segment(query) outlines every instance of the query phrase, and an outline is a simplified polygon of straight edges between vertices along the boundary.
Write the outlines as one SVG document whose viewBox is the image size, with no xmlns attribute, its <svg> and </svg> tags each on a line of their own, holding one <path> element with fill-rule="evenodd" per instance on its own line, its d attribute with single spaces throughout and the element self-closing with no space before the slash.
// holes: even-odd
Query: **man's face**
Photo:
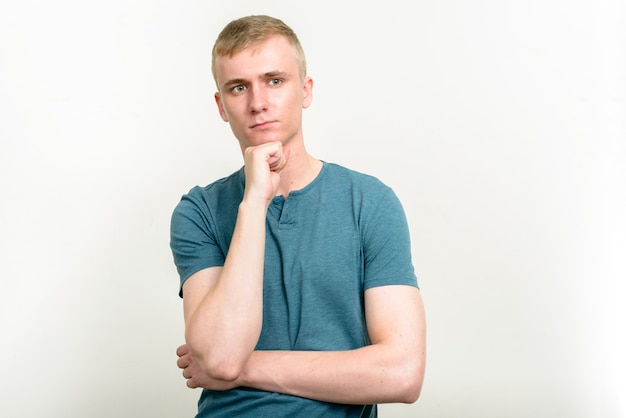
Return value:
<svg viewBox="0 0 626 418">
<path fill-rule="evenodd" d="M 299 70 L 299 63 L 295 50 L 284 36 L 274 36 L 259 45 L 242 50 L 231 57 L 225 56 L 217 56 L 215 64 L 215 73 L 219 91 L 214 95 L 222 119 L 230 124 L 233 133 L 240 143 L 242 150 L 248 147 L 272 141 L 279 141 L 286 145 L 293 140 L 302 140 L 302 109 L 310 105 L 312 98 L 312 80 L 308 77 L 301 81 Z"/>
</svg>

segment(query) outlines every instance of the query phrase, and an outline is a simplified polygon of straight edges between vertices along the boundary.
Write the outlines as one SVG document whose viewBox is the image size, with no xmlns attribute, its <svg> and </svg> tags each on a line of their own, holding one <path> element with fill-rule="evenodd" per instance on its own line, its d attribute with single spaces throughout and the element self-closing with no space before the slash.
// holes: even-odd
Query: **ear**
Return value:
<svg viewBox="0 0 626 418">
<path fill-rule="evenodd" d="M 228 122 L 228 118 L 223 105 L 219 91 L 214 94 L 214 98 L 218 108 L 221 118 L 226 122 Z"/>
<path fill-rule="evenodd" d="M 303 107 L 304 109 L 308 108 L 311 104 L 313 99 L 313 92 L 312 94 L 313 86 L 313 80 L 311 77 L 307 76 L 303 81 Z"/>
</svg>

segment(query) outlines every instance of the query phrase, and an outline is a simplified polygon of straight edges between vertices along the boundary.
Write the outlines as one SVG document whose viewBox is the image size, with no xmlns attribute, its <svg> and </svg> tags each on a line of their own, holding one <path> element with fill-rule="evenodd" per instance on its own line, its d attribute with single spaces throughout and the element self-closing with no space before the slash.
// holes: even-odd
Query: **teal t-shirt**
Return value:
<svg viewBox="0 0 626 418">
<path fill-rule="evenodd" d="M 268 208 L 263 293 L 263 326 L 256 350 L 350 350 L 369 344 L 364 312 L 364 291 L 373 287 L 388 285 L 418 286 L 412 263 L 408 227 L 403 209 L 394 191 L 375 178 L 325 161 L 322 169 L 314 181 L 301 190 L 291 192 L 287 197 L 275 197 Z M 229 247 L 245 185 L 244 171 L 240 170 L 205 187 L 196 187 L 183 196 L 173 213 L 171 227 L 171 246 L 182 285 L 194 273 L 204 268 L 223 265 Z M 246 388 L 240 388 L 223 392 L 203 390 L 199 403 L 199 417 L 376 417 L 376 405 L 339 405 Z"/>
</svg>

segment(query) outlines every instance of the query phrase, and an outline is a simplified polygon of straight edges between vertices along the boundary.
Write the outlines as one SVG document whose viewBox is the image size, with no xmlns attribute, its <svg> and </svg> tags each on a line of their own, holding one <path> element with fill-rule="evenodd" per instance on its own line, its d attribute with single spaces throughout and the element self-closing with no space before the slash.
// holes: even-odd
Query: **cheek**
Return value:
<svg viewBox="0 0 626 418">
<path fill-rule="evenodd" d="M 220 112 L 220 114 L 223 120 L 230 123 L 236 123 L 240 122 L 243 118 L 243 114 L 244 110 L 237 107 L 238 103 L 230 103 L 227 105 L 223 103 Z"/>
<path fill-rule="evenodd" d="M 284 110 L 289 112 L 293 114 L 301 111 L 304 101 L 304 97 L 299 94 L 293 94 L 288 96 L 282 97 L 281 103 Z"/>
</svg>

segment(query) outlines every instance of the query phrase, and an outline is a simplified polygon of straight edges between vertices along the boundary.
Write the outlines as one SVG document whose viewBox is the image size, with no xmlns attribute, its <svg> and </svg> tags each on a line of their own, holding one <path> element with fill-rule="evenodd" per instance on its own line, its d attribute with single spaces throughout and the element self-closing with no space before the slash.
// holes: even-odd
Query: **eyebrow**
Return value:
<svg viewBox="0 0 626 418">
<path fill-rule="evenodd" d="M 288 77 L 290 74 L 290 73 L 283 71 L 272 71 L 264 74 L 264 77 L 267 78 L 283 77 L 284 78 Z"/>
</svg>

